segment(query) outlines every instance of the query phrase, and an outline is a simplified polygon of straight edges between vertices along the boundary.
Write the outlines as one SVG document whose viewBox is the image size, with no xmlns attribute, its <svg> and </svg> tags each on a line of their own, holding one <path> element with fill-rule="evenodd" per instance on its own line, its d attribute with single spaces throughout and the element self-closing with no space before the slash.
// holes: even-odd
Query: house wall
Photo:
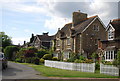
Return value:
<svg viewBox="0 0 120 81">
<path fill-rule="evenodd" d="M 97 50 L 98 46 L 98 39 L 103 40 L 107 39 L 106 38 L 106 33 L 105 29 L 98 19 L 96 19 L 82 34 L 82 50 L 84 50 L 84 51 L 87 55 L 89 58 L 89 54 L 90 55 Z M 99 31 L 95 31 L 93 28 L 94 25 L 98 25 L 99 27 Z M 79 47 L 80 47 L 80 43 L 77 47 L 79 51 L 80 50 Z M 79 38 L 78 41 L 80 41 Z"/>
<path fill-rule="evenodd" d="M 109 41 L 105 42 L 102 42 L 102 49 L 106 49 L 105 48 L 110 46 L 114 46 L 118 49 L 120 49 L 120 41 Z"/>
<path fill-rule="evenodd" d="M 41 44 L 40 46 L 41 43 L 39 39 L 38 41 L 37 37 L 36 40 L 34 42 L 34 46 L 39 49 L 40 47 L 41 49 Z"/>
</svg>

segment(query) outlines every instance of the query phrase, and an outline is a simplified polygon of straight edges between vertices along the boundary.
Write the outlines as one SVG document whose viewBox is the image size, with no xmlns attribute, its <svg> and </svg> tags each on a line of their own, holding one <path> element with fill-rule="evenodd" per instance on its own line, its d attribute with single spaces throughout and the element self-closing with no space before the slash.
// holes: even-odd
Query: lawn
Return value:
<svg viewBox="0 0 120 81">
<path fill-rule="evenodd" d="M 25 63 L 20 63 L 23 64 L 27 65 L 33 68 L 39 72 L 43 74 L 42 75 L 49 77 L 71 77 L 72 79 L 72 77 L 76 78 L 74 77 L 79 78 L 119 78 L 116 76 L 112 76 L 98 73 L 100 72 L 98 71 L 96 71 L 96 73 L 82 72 L 78 71 L 74 71 L 59 69 L 55 68 L 47 67 L 43 65 L 37 65 Z"/>
</svg>

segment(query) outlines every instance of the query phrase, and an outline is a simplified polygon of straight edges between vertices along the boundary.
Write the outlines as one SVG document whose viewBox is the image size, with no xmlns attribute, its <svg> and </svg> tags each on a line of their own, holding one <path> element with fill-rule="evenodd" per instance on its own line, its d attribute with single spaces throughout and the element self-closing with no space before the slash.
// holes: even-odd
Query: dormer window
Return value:
<svg viewBox="0 0 120 81">
<path fill-rule="evenodd" d="M 114 29 L 111 27 L 108 31 L 108 40 L 113 40 L 114 38 Z"/>
</svg>

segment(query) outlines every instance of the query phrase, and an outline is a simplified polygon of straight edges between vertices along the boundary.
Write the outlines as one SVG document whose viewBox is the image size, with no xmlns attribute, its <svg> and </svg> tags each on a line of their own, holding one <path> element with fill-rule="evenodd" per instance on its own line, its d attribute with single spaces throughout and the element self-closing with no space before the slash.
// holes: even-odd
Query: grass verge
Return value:
<svg viewBox="0 0 120 81">
<path fill-rule="evenodd" d="M 68 77 L 71 78 L 69 77 L 73 78 L 72 77 L 76 78 L 74 77 L 79 78 L 118 78 L 118 76 L 113 76 L 102 74 L 101 75 L 98 71 L 94 73 L 85 72 L 75 71 L 66 70 L 54 68 L 43 66 L 45 65 L 37 65 L 26 63 L 19 63 L 22 64 L 27 65 L 33 68 L 39 72 L 43 74 L 42 75 L 49 77 Z"/>
</svg>

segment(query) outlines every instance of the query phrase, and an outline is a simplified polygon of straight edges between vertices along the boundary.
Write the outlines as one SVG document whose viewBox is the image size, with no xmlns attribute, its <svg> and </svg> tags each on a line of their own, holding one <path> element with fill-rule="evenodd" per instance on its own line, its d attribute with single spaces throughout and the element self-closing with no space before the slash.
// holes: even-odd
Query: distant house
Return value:
<svg viewBox="0 0 120 81">
<path fill-rule="evenodd" d="M 120 49 L 120 19 L 113 19 L 115 20 L 111 20 L 108 25 L 106 29 L 107 32 L 106 37 L 107 40 L 101 41 L 102 45 L 101 43 L 102 46 L 103 51 L 104 49 L 104 57 L 105 61 L 113 61 L 116 57 L 118 49 Z"/>
<path fill-rule="evenodd" d="M 39 49 L 43 49 L 41 48 L 45 49 L 49 49 L 53 46 L 54 42 L 53 43 L 54 36 L 49 36 L 48 33 L 43 33 L 43 35 L 37 35 L 35 36 L 33 41 L 32 41 L 31 45 Z"/>
<path fill-rule="evenodd" d="M 96 51 L 98 47 L 98 40 L 104 40 L 106 39 L 105 34 L 106 33 L 104 24 L 103 23 L 99 17 L 97 16 L 93 16 L 88 18 L 87 15 L 88 14 L 82 13 L 79 11 L 77 12 L 73 12 L 73 16 L 72 20 L 73 19 L 72 23 L 69 23 L 65 25 L 62 29 L 58 29 L 58 31 L 55 36 L 55 44 L 56 42 L 55 46 L 56 50 L 55 48 L 55 54 L 59 59 L 63 58 L 64 59 L 69 59 L 70 57 L 70 53 L 72 52 L 76 53 L 80 55 L 82 54 L 86 57 L 88 58 L 90 57 L 92 53 Z"/>
</svg>

